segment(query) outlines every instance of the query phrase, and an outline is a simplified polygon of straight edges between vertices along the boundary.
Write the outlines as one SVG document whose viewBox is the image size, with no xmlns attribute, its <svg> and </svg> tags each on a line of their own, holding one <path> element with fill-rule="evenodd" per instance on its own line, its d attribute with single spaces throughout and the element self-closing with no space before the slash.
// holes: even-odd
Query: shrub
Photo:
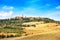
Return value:
<svg viewBox="0 0 60 40">
<path fill-rule="evenodd" d="M 2 34 L 1 36 L 0 34 L 0 38 L 5 38 L 6 36 Z"/>
<path fill-rule="evenodd" d="M 33 25 L 30 26 L 36 27 L 37 26 L 33 24 Z"/>
<path fill-rule="evenodd" d="M 12 33 L 10 36 L 11 37 L 15 37 Z"/>
</svg>

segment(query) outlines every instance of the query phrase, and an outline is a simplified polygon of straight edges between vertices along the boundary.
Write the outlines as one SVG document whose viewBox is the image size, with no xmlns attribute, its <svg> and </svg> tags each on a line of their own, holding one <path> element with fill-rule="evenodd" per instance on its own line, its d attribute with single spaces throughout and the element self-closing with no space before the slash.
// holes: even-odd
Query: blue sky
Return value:
<svg viewBox="0 0 60 40">
<path fill-rule="evenodd" d="M 41 17 L 45 17 L 50 18 L 55 20 L 59 20 L 60 22 L 60 0 L 0 0 L 0 19 L 11 18 L 11 17 L 20 16 L 23 14 L 26 16 L 34 16 L 37 17 L 35 16 L 39 17 L 37 16 Z"/>
</svg>

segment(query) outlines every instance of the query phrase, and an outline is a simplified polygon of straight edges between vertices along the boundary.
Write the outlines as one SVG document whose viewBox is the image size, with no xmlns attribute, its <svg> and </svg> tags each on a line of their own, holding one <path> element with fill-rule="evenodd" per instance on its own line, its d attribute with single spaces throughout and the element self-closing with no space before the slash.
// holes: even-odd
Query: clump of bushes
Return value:
<svg viewBox="0 0 60 40">
<path fill-rule="evenodd" d="M 29 25 L 31 24 L 24 24 L 20 26 L 25 27 L 32 27 L 30 26 L 36 27 L 36 25 L 35 24 Z"/>
<path fill-rule="evenodd" d="M 22 35 L 20 34 L 14 34 L 16 35 L 12 34 L 8 35 L 9 34 L 3 35 L 5 34 L 1 34 L 0 37 L 0 38 L 4 38 L 15 37 L 20 37 Z"/>
<path fill-rule="evenodd" d="M 14 35 L 7 35 L 7 38 L 12 37 L 14 37 Z"/>
<path fill-rule="evenodd" d="M 4 34 L 0 35 L 0 38 L 6 38 L 6 35 L 2 35 Z"/>
</svg>

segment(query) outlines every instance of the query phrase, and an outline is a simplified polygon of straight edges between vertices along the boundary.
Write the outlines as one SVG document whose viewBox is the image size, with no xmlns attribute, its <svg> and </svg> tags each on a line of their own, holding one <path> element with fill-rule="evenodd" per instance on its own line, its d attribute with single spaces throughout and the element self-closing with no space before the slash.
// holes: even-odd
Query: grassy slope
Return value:
<svg viewBox="0 0 60 40">
<path fill-rule="evenodd" d="M 60 31 L 55 31 L 57 30 L 45 33 L 37 34 L 36 36 L 36 34 L 31 36 L 23 37 L 25 38 L 15 39 L 18 40 L 60 40 Z"/>
<path fill-rule="evenodd" d="M 7 38 L 7 39 L 0 39 L 0 40 L 11 40 L 12 39 L 12 40 L 60 40 L 60 29 L 59 30 L 54 29 L 55 26 L 54 26 L 55 24 L 53 25 L 54 24 L 48 23 L 48 25 L 50 25 L 49 27 L 52 28 L 53 27 L 53 29 L 51 31 L 48 31 L 48 32 L 43 32 L 38 34 L 38 33 L 37 34 L 29 35 L 28 36 L 16 37 L 16 38 Z M 46 24 L 42 24 L 41 25 L 38 23 L 39 26 L 35 27 L 33 30 L 38 30 L 39 31 L 39 30 L 46 30 L 47 31 L 48 29 L 46 30 L 46 28 L 45 27 L 47 27 L 47 26 L 45 26 Z M 56 26 L 56 28 L 59 26 Z M 29 28 L 28 30 L 30 30 Z M 41 29 L 44 28 L 44 29 Z M 44 26 L 45 26 L 45 27 Z M 60 27 L 60 26 L 59 27 Z M 30 27 L 29 27 L 30 28 Z M 41 27 L 41 28 L 40 28 Z M 36 29 L 35 29 L 36 28 Z"/>
<path fill-rule="evenodd" d="M 55 40 L 55 38 L 56 36 L 55 35 L 57 35 L 57 37 L 56 40 L 60 39 L 58 37 L 59 37 L 59 34 L 58 35 L 59 31 L 58 32 L 56 32 L 57 34 L 54 33 L 53 31 L 52 33 L 54 33 L 54 34 L 48 33 L 48 34 L 42 33 L 43 34 L 33 35 L 33 36 L 28 36 L 28 37 L 25 37 L 20 39 L 20 38 L 13 38 L 13 40 L 15 39 L 17 39 L 17 40 L 45 40 L 46 39 L 46 40 L 49 40 L 51 38 L 51 40 Z M 14 27 L 14 28 L 11 28 L 12 30 L 8 30 L 8 28 L 7 29 L 6 28 L 4 30 L 2 29 L 2 32 L 7 32 L 7 33 L 9 32 L 10 33 L 12 32 L 12 33 L 15 33 L 16 32 L 16 33 L 20 33 L 21 32 L 19 27 L 21 27 L 21 26 L 17 26 L 20 25 L 21 22 L 20 22 L 20 20 L 19 21 L 17 20 L 14 21 L 14 20 L 10 20 L 9 22 L 7 21 L 7 24 L 6 21 L 3 21 L 3 23 L 1 22 L 3 24 L 2 26 L 5 25 L 5 24 L 3 24 L 3 23 L 6 23 L 6 26 L 9 26 L 10 25 L 10 27 Z M 30 28 L 31 28 L 38 31 L 39 34 L 42 30 L 47 31 L 48 30 L 49 31 L 49 29 L 48 28 L 44 28 L 45 23 L 44 25 L 42 24 L 41 26 L 39 22 L 36 27 L 31 27 L 28 29 L 28 27 L 27 28 L 28 30 L 30 30 Z M 34 23 L 36 22 L 31 22 L 31 23 L 29 23 L 29 26 L 30 24 L 34 24 L 35 25 Z M 18 27 L 18 28 L 14 29 L 15 27 Z M 2 40 L 6 40 L 6 39 L 2 39 Z M 37 33 L 36 31 L 33 31 Z M 9 39 L 11 40 L 12 38 Z M 9 40 L 8 38 L 7 40 Z M 28 21 L 27 24 L 28 24 Z M 11 23 L 10 22 L 11 21 Z M 40 21 L 40 22 L 42 22 Z M 18 22 L 17 22 L 18 21 Z M 9 24 L 8 24 L 9 23 Z M 50 25 L 50 24 L 49 24 Z M 60 26 L 59 27 L 60 27 Z M 3 27 L 4 28 L 4 27 Z M 10 28 L 9 28 L 10 29 Z M 37 29 L 38 29 L 38 30 Z M 1 31 L 1 30 L 0 30 Z M 29 31 L 30 32 L 30 31 Z M 1 39 L 0 40 L 1 40 Z"/>
<path fill-rule="evenodd" d="M 0 39 L 1 40 L 12 40 L 10 39 L 15 40 L 60 40 L 60 30 L 55 31 L 57 30 L 54 31 L 46 32 L 38 34 L 31 35 L 27 36 L 18 37 L 14 38 L 10 38 Z"/>
<path fill-rule="evenodd" d="M 59 27 L 55 25 L 57 24 L 54 23 L 49 23 L 45 24 L 39 24 L 39 27 L 38 25 L 36 29 L 36 27 L 34 28 L 30 27 L 25 29 L 31 30 L 29 32 L 32 30 L 38 30 L 38 31 L 43 30 L 48 32 L 42 32 L 38 34 L 33 33 L 35 34 L 28 36 L 27 36 L 23 38 L 17 39 L 20 40 L 60 40 L 60 25 Z M 49 30 L 50 28 L 50 32 Z M 31 24 L 32 24 L 32 23 L 31 22 Z M 42 30 L 42 28 L 43 28 L 43 29 Z M 46 28 L 47 28 L 47 29 L 46 30 Z M 35 32 L 36 32 L 37 31 L 35 31 Z"/>
<path fill-rule="evenodd" d="M 36 22 L 31 22 L 28 23 L 23 23 L 25 24 L 29 24 L 30 23 L 30 25 L 33 24 L 34 24 L 37 26 L 35 27 L 31 27 L 33 26 L 27 27 L 25 27 L 24 31 L 28 34 L 32 34 L 33 33 L 34 34 L 43 32 L 47 32 L 53 30 L 60 30 L 60 25 L 59 25 L 55 23 L 45 23 L 41 24 L 40 22 L 37 22 L 38 23 L 36 24 Z"/>
</svg>

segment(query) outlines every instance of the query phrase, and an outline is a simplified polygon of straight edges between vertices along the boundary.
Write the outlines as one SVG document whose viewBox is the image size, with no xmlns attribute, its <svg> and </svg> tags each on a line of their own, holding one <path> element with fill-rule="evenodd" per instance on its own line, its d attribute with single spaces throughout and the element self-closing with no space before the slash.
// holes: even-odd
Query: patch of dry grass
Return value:
<svg viewBox="0 0 60 40">
<path fill-rule="evenodd" d="M 25 38 L 16 39 L 19 40 L 60 40 L 60 30 L 56 31 L 57 30 L 53 31 L 47 32 L 36 34 L 32 35 L 24 37 Z"/>
<path fill-rule="evenodd" d="M 41 24 L 41 22 L 31 22 L 27 23 L 23 23 L 26 24 L 31 24 L 29 25 L 34 24 L 36 25 L 36 27 L 31 27 L 33 26 L 27 27 L 25 27 L 24 32 L 26 32 L 28 34 L 33 34 L 45 32 L 56 30 L 60 30 L 60 26 L 58 24 L 54 23 L 45 23 Z M 38 24 L 39 25 L 37 25 L 37 24 Z"/>
</svg>

